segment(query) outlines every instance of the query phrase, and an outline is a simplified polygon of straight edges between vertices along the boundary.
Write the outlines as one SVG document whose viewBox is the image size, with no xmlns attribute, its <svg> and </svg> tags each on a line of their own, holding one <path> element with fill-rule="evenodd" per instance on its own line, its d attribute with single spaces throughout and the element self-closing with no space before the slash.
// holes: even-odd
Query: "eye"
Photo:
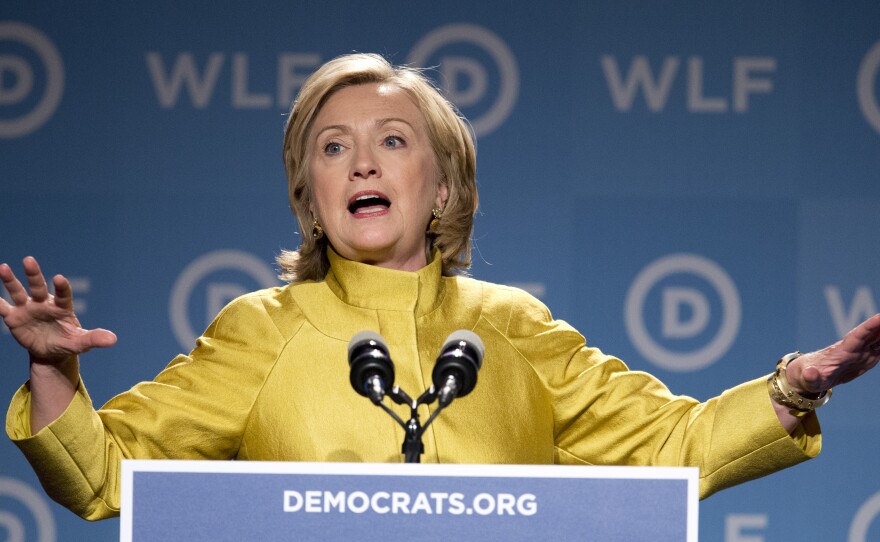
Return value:
<svg viewBox="0 0 880 542">
<path fill-rule="evenodd" d="M 325 154 L 332 155 L 339 154 L 342 150 L 342 145 L 336 142 L 330 142 L 325 145 L 323 150 Z"/>
<path fill-rule="evenodd" d="M 383 141 L 383 146 L 391 149 L 400 147 L 404 145 L 403 139 L 398 136 L 387 136 Z"/>
</svg>

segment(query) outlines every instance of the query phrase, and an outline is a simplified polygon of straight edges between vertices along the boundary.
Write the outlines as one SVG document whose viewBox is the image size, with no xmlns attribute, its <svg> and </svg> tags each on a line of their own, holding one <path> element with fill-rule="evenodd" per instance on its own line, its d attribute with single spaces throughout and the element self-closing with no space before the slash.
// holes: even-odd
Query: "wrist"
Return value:
<svg viewBox="0 0 880 542">
<path fill-rule="evenodd" d="M 787 408 L 794 416 L 802 416 L 826 404 L 832 393 L 831 389 L 818 393 L 803 391 L 804 385 L 791 384 L 792 380 L 797 383 L 802 382 L 803 378 L 798 376 L 802 371 L 802 364 L 793 365 L 794 361 L 804 355 L 799 352 L 795 352 L 784 356 L 779 360 L 775 371 L 768 380 L 768 389 L 772 400 L 778 404 Z M 793 368 L 793 374 L 788 374 L 789 368 Z"/>
<path fill-rule="evenodd" d="M 802 396 L 813 398 L 818 398 L 821 394 L 812 391 L 808 389 L 805 381 L 802 376 L 804 365 L 804 358 L 808 355 L 796 353 L 797 357 L 790 353 L 791 359 L 785 364 L 784 373 L 789 389 Z"/>
<path fill-rule="evenodd" d="M 32 359 L 30 367 L 30 380 L 28 384 L 31 393 L 30 418 L 31 434 L 34 435 L 61 416 L 75 396 L 79 381 L 78 358 L 74 355 L 59 362 L 47 363 L 42 363 L 37 359 Z"/>
<path fill-rule="evenodd" d="M 71 387 L 77 387 L 79 380 L 79 363 L 77 355 L 73 354 L 61 360 L 47 360 L 30 355 L 30 378 L 31 386 L 35 385 L 39 385 L 44 382 L 54 382 L 65 381 L 69 383 Z"/>
</svg>

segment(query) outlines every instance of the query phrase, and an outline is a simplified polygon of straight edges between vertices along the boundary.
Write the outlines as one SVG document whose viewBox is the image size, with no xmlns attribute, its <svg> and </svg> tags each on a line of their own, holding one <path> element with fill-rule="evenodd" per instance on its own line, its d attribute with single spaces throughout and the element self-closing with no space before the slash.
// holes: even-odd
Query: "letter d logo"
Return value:
<svg viewBox="0 0 880 542">
<path fill-rule="evenodd" d="M 694 254 L 672 254 L 652 262 L 638 274 L 627 295 L 625 310 L 626 327 L 630 337 L 638 351 L 647 359 L 665 369 L 683 372 L 701 369 L 715 362 L 725 354 L 735 339 L 740 326 L 741 308 L 738 291 L 727 273 L 715 262 Z M 649 294 L 657 284 L 674 275 L 690 275 L 708 283 L 720 298 L 722 307 L 720 327 L 714 337 L 703 346 L 687 351 L 673 351 L 663 346 L 652 337 L 645 322 L 645 305 Z M 667 341 L 677 339 L 696 339 L 709 328 L 711 318 L 710 301 L 700 289 L 681 285 L 666 285 L 661 288 L 661 324 L 660 335 Z"/>
</svg>

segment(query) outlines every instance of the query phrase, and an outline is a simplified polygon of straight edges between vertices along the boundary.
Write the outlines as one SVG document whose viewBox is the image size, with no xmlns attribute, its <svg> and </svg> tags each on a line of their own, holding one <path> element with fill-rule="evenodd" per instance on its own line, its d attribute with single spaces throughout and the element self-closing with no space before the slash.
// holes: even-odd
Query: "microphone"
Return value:
<svg viewBox="0 0 880 542">
<path fill-rule="evenodd" d="M 477 372 L 481 367 L 485 349 L 482 340 L 474 333 L 467 330 L 459 330 L 452 333 L 446 340 L 437 359 L 432 375 L 433 384 L 438 391 L 439 405 L 441 409 L 451 403 L 454 398 L 465 396 L 474 389 L 477 379 Z"/>
<path fill-rule="evenodd" d="M 395 377 L 394 367 L 386 342 L 379 334 L 372 331 L 362 331 L 354 336 L 351 340 L 348 348 L 348 357 L 350 368 L 350 382 L 355 391 L 361 395 L 369 398 L 375 404 L 380 404 L 384 398 L 386 390 L 393 385 Z"/>
</svg>

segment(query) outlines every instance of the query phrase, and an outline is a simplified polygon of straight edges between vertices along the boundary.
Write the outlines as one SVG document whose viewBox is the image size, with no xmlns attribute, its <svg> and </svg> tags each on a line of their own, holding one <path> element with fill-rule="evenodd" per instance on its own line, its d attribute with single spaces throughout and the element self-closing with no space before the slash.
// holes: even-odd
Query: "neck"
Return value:
<svg viewBox="0 0 880 542">
<path fill-rule="evenodd" d="M 428 249 L 426 244 L 421 250 L 404 254 L 396 254 L 392 251 L 353 251 L 349 254 L 345 252 L 337 250 L 338 254 L 349 260 L 356 262 L 392 270 L 415 272 L 425 267 L 429 261 Z"/>
</svg>

